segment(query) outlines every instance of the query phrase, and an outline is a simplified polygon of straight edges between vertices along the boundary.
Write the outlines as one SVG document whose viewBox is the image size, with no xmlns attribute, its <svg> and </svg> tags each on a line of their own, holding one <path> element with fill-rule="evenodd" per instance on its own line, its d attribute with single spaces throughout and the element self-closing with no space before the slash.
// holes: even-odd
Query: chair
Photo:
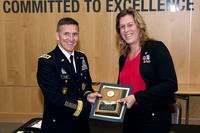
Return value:
<svg viewBox="0 0 200 133">
<path fill-rule="evenodd" d="M 172 124 L 181 124 L 182 110 L 181 104 L 176 102 L 177 103 L 174 103 L 171 107 L 172 115 L 171 113 L 172 119 Z"/>
</svg>

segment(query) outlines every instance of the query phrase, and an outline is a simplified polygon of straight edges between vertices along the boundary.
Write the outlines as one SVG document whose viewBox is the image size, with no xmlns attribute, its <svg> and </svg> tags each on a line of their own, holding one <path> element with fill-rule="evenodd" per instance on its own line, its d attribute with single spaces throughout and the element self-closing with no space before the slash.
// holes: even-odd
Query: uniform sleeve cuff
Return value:
<svg viewBox="0 0 200 133">
<path fill-rule="evenodd" d="M 84 94 L 84 96 L 92 92 L 93 91 L 86 91 Z"/>
<path fill-rule="evenodd" d="M 74 112 L 73 116 L 74 116 L 78 117 L 80 114 L 82 110 L 83 106 L 83 102 L 80 100 L 78 100 L 78 105 L 75 112 Z"/>
</svg>

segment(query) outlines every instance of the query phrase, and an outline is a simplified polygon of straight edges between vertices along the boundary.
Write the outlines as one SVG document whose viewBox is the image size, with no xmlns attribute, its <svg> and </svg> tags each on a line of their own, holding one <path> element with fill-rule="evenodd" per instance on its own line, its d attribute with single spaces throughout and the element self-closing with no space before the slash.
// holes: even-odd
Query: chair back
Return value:
<svg viewBox="0 0 200 133">
<path fill-rule="evenodd" d="M 172 115 L 171 113 L 172 119 L 172 124 L 181 124 L 182 110 L 181 104 L 176 102 L 176 103 L 173 104 L 171 109 L 172 111 Z"/>
</svg>

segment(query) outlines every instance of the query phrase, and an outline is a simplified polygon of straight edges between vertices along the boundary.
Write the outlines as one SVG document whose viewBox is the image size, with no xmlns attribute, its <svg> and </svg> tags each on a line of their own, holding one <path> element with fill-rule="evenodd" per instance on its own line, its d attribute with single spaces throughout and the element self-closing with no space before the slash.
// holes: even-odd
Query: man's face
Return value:
<svg viewBox="0 0 200 133">
<path fill-rule="evenodd" d="M 73 51 L 78 42 L 79 38 L 79 29 L 77 25 L 69 24 L 70 25 L 64 24 L 66 25 L 62 25 L 59 27 L 59 31 L 57 32 L 56 33 L 56 38 L 59 43 L 67 52 L 71 54 Z"/>
</svg>

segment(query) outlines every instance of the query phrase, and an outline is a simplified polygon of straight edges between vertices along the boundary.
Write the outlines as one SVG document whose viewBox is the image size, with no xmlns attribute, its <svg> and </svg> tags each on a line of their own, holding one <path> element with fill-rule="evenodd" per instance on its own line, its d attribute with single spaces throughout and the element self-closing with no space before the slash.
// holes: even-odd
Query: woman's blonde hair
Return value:
<svg viewBox="0 0 200 133">
<path fill-rule="evenodd" d="M 125 16 L 127 15 L 131 15 L 133 17 L 134 21 L 140 30 L 139 36 L 140 42 L 141 47 L 144 43 L 146 41 L 150 39 L 147 33 L 146 26 L 146 25 L 141 15 L 136 11 L 132 8 L 130 8 L 128 9 L 123 10 L 117 15 L 116 20 L 116 30 L 117 32 L 120 36 L 120 50 L 121 54 L 125 55 L 125 57 L 128 53 L 129 49 L 130 49 L 128 44 L 125 42 L 121 36 L 120 31 L 120 19 Z"/>
</svg>

